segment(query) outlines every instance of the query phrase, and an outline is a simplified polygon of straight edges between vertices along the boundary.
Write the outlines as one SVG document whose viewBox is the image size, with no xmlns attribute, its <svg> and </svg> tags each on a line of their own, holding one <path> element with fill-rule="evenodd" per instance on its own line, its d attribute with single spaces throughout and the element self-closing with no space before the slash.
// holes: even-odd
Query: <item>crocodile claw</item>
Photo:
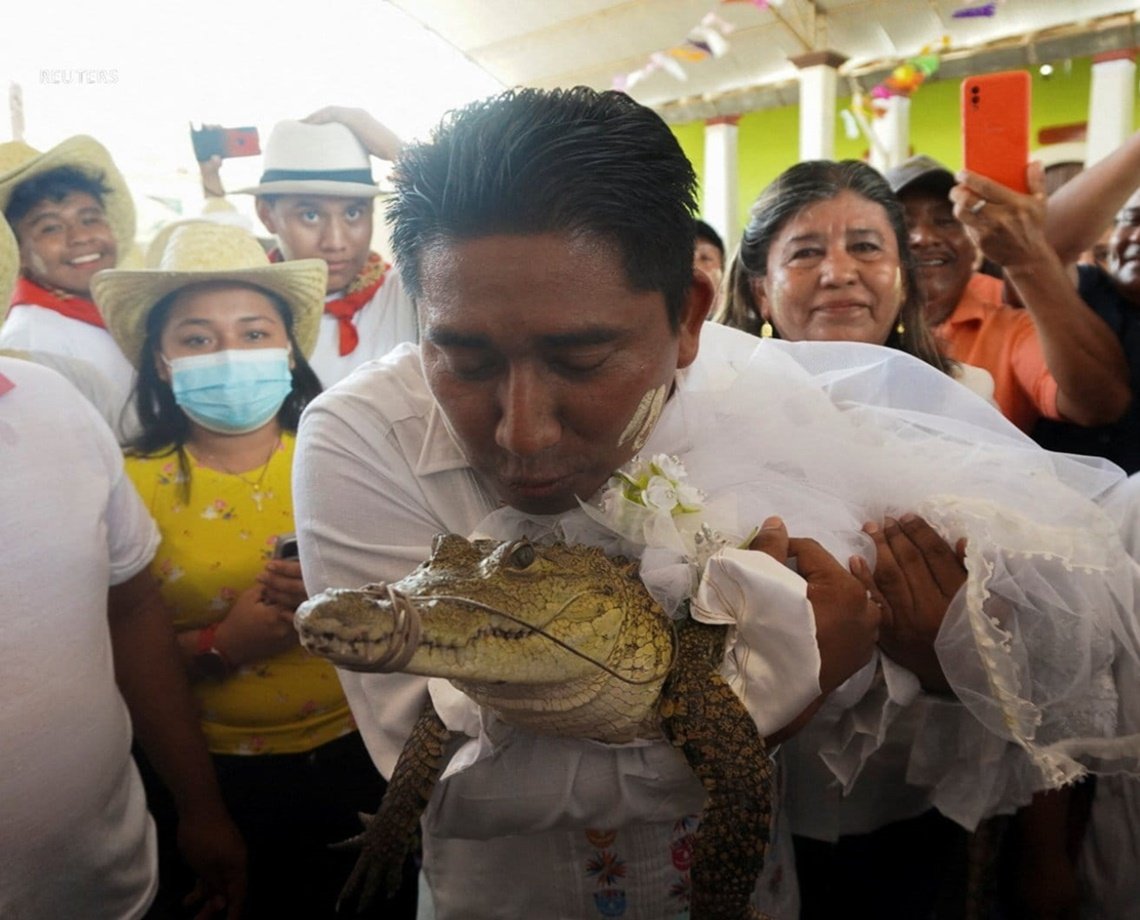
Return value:
<svg viewBox="0 0 1140 920">
<path fill-rule="evenodd" d="M 336 908 L 337 913 L 349 913 L 355 905 L 355 913 L 359 915 L 373 902 L 381 888 L 385 889 L 386 896 L 391 897 L 397 892 L 402 882 L 402 866 L 407 853 L 408 846 L 393 845 L 394 841 L 388 833 L 380 833 L 380 824 L 376 821 L 377 816 L 360 812 L 358 816 L 364 828 L 361 833 L 338 843 L 332 844 L 330 848 L 339 851 L 358 849 L 360 854 L 338 897 Z"/>
</svg>

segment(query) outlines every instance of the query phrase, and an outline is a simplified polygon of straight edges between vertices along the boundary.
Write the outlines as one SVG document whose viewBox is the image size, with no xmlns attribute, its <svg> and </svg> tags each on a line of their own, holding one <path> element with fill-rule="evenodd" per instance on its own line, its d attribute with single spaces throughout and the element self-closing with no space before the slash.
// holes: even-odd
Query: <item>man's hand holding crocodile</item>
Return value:
<svg viewBox="0 0 1140 920">
<path fill-rule="evenodd" d="M 794 558 L 796 570 L 807 583 L 807 595 L 815 620 L 816 639 L 821 659 L 819 678 L 821 695 L 788 725 L 768 737 L 769 743 L 779 743 L 796 733 L 818 709 L 829 693 L 862 668 L 871 658 L 878 640 L 882 609 L 855 574 L 847 570 L 815 540 L 789 537 L 784 523 L 777 516 L 766 520 L 748 548 L 764 552 L 784 564 Z"/>
</svg>

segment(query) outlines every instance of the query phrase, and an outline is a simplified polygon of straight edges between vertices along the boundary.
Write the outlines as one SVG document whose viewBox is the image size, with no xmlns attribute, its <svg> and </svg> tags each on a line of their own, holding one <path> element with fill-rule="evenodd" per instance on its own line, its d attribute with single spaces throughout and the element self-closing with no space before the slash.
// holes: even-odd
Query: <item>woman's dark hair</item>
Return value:
<svg viewBox="0 0 1140 920">
<path fill-rule="evenodd" d="M 156 356 L 160 349 L 161 335 L 177 296 L 185 291 L 206 285 L 222 284 L 227 287 L 244 287 L 262 294 L 268 298 L 283 321 L 293 355 L 292 388 L 276 415 L 277 421 L 285 431 L 296 432 L 302 411 L 321 390 L 321 384 L 302 352 L 295 337 L 292 311 L 282 298 L 272 292 L 254 285 L 237 282 L 205 282 L 204 285 L 189 285 L 167 294 L 150 309 L 146 321 L 146 335 L 139 357 L 135 401 L 141 433 L 128 444 L 128 453 L 135 456 L 154 457 L 177 453 L 182 479 L 189 493 L 190 470 L 184 447 L 191 430 L 189 420 L 177 403 L 170 385 L 159 376 Z"/>
<path fill-rule="evenodd" d="M 74 166 L 63 166 L 47 171 L 16 185 L 10 197 L 4 213 L 9 224 L 13 226 L 42 201 L 60 202 L 71 193 L 79 192 L 91 195 L 101 206 L 105 206 L 105 198 L 111 191 L 101 173 L 93 174 Z"/>
<path fill-rule="evenodd" d="M 833 161 L 817 160 L 802 162 L 787 169 L 762 192 L 752 207 L 749 221 L 728 273 L 725 300 L 715 317 L 716 321 L 758 335 L 763 320 L 752 290 L 753 279 L 766 277 L 770 245 L 785 225 L 809 205 L 834 198 L 844 191 L 850 191 L 882 207 L 895 234 L 905 294 L 899 316 L 903 326 L 901 334 L 894 325 L 884 345 L 912 354 L 948 374 L 956 364 L 940 352 L 924 317 L 915 260 L 908 244 L 908 235 L 903 207 L 883 176 L 868 164 L 854 160 Z"/>
</svg>

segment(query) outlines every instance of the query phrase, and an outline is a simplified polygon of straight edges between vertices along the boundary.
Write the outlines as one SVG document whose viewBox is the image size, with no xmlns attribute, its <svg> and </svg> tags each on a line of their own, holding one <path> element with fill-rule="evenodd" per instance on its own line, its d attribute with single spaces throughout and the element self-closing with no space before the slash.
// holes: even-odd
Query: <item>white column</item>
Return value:
<svg viewBox="0 0 1140 920">
<path fill-rule="evenodd" d="M 835 138 L 837 68 L 846 61 L 845 57 L 832 51 L 817 51 L 789 58 L 799 70 L 799 160 L 824 159 L 834 159 Z"/>
<path fill-rule="evenodd" d="M 724 116 L 710 119 L 705 122 L 704 145 L 705 156 L 701 206 L 703 219 L 715 228 L 726 242 L 737 238 L 739 229 L 737 209 L 738 183 L 738 116 Z"/>
<path fill-rule="evenodd" d="M 1136 86 L 1136 69 L 1133 50 L 1102 53 L 1093 57 L 1085 164 L 1086 168 L 1118 148 L 1132 132 Z"/>
<path fill-rule="evenodd" d="M 909 120 L 910 98 L 899 95 L 887 97 L 885 112 L 871 121 L 871 128 L 876 140 L 870 147 L 870 164 L 880 171 L 899 165 L 907 158 L 909 149 Z"/>
<path fill-rule="evenodd" d="M 9 86 L 9 109 L 12 141 L 24 141 L 25 123 L 22 88 L 18 83 L 12 82 Z"/>
</svg>

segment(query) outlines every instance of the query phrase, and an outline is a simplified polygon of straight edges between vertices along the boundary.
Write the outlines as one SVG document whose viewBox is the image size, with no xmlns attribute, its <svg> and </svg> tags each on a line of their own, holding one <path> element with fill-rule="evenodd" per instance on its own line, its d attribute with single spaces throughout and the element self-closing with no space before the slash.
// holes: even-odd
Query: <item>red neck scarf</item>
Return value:
<svg viewBox="0 0 1140 920">
<path fill-rule="evenodd" d="M 353 321 L 356 314 L 368 303 L 383 284 L 389 267 L 376 252 L 370 252 L 367 260 L 362 270 L 346 288 L 343 296 L 331 300 L 325 303 L 323 312 L 336 318 L 338 323 L 339 343 L 339 353 L 342 357 L 353 352 L 359 344 L 359 337 Z M 274 248 L 269 254 L 270 262 L 283 262 L 284 258 L 278 249 Z"/>
<path fill-rule="evenodd" d="M 19 276 L 10 302 L 13 307 L 21 305 L 33 305 L 52 310 L 66 317 L 84 322 L 100 328 L 106 328 L 102 318 L 96 306 L 92 301 L 60 290 L 47 288 L 23 276 Z"/>
</svg>

